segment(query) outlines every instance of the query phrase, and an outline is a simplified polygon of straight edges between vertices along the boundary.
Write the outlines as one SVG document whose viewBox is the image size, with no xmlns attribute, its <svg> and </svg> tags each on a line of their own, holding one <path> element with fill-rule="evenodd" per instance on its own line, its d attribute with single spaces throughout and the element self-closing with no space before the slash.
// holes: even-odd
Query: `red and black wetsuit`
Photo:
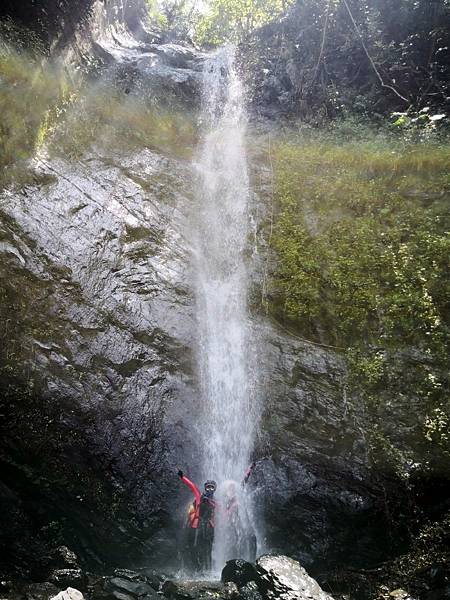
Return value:
<svg viewBox="0 0 450 600">
<path fill-rule="evenodd" d="M 206 517 L 208 525 L 214 529 L 214 513 L 216 506 L 215 500 L 201 493 L 197 486 L 185 476 L 183 475 L 180 480 L 193 492 L 194 496 L 193 510 L 190 511 L 188 517 L 188 523 L 190 528 L 195 529 L 199 527 L 200 520 L 202 517 Z"/>
<path fill-rule="evenodd" d="M 206 493 L 202 494 L 196 485 L 191 481 L 181 472 L 179 472 L 180 480 L 191 490 L 194 495 L 194 502 L 191 507 L 188 516 L 186 557 L 187 563 L 197 569 L 210 569 L 211 565 L 211 556 L 214 537 L 214 517 L 216 506 L 215 500 Z"/>
</svg>

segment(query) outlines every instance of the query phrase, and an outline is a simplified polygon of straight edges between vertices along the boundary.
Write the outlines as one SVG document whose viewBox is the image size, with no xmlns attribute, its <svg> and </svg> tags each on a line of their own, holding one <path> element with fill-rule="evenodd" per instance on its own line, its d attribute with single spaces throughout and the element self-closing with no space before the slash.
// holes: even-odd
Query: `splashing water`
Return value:
<svg viewBox="0 0 450 600">
<path fill-rule="evenodd" d="M 230 532 L 229 516 L 224 509 L 226 490 L 222 490 L 222 507 L 218 512 L 213 553 L 213 563 L 216 571 L 221 569 L 225 560 L 245 553 L 239 537 L 247 535 L 251 529 L 248 517 L 250 508 L 240 485 L 250 459 L 257 422 L 255 396 L 252 383 L 253 363 L 247 308 L 248 277 L 245 258 L 249 228 L 248 202 L 249 190 L 245 144 L 246 120 L 243 87 L 234 68 L 234 49 L 228 47 L 220 50 L 206 62 L 204 73 L 202 123 L 205 133 L 197 161 L 199 176 L 196 253 L 195 265 L 198 326 L 198 354 L 203 412 L 201 427 L 204 444 L 202 471 L 205 479 L 216 479 L 219 483 L 219 503 L 221 485 L 231 489 L 225 481 L 239 482 L 235 487 L 239 510 L 239 531 Z"/>
</svg>

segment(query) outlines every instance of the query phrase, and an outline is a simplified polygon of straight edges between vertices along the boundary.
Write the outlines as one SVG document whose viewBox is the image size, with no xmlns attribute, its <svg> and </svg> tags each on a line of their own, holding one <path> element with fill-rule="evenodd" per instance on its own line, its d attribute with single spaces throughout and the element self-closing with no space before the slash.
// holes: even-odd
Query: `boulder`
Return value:
<svg viewBox="0 0 450 600">
<path fill-rule="evenodd" d="M 84 600 L 84 597 L 82 593 L 78 590 L 74 588 L 68 587 L 67 589 L 60 592 L 55 596 L 50 599 L 52 600 Z"/>
<path fill-rule="evenodd" d="M 146 595 L 156 594 L 156 591 L 151 586 L 144 582 L 137 580 L 132 581 L 128 579 L 118 577 L 114 577 L 106 580 L 104 586 L 105 591 L 111 592 L 114 597 L 118 598 L 118 594 L 123 595 L 123 594 L 135 597 L 140 597 Z"/>
<path fill-rule="evenodd" d="M 55 550 L 54 550 L 51 556 L 53 562 L 56 569 L 75 569 L 79 567 L 77 554 L 70 549 L 66 546 L 60 546 Z"/>
<path fill-rule="evenodd" d="M 128 594 L 114 589 L 108 597 L 109 598 L 111 598 L 111 600 L 134 600 L 134 596 Z"/>
<path fill-rule="evenodd" d="M 238 588 L 242 588 L 249 583 L 255 581 L 258 575 L 254 565 L 241 559 L 236 559 L 232 560 L 228 560 L 222 572 L 221 577 L 222 582 L 232 582 L 236 584 Z"/>
<path fill-rule="evenodd" d="M 239 592 L 238 588 L 236 584 L 232 582 L 228 582 L 224 584 L 223 595 L 226 600 L 239 600 L 240 598 Z"/>
<path fill-rule="evenodd" d="M 389 593 L 389 599 L 392 600 L 414 600 L 414 599 L 408 592 L 403 589 L 399 588 L 394 590 Z"/>
<path fill-rule="evenodd" d="M 296 560 L 280 555 L 265 555 L 256 560 L 256 569 L 259 575 L 258 582 L 259 589 L 267 599 L 288 600 L 333 600 L 331 596 L 322 590 L 319 585 Z"/>
<path fill-rule="evenodd" d="M 159 591 L 162 585 L 168 578 L 168 576 L 154 570 L 150 568 L 144 568 L 139 571 L 139 576 L 145 579 L 146 582 L 155 590 Z M 113 573 L 117 576 L 121 576 L 121 572 L 123 572 L 123 570 L 116 569 Z"/>
<path fill-rule="evenodd" d="M 140 573 L 129 569 L 122 569 L 118 568 L 114 570 L 114 574 L 115 578 L 120 578 L 125 579 L 131 581 L 142 581 L 147 578 L 146 577 Z"/>
<path fill-rule="evenodd" d="M 58 569 L 52 572 L 49 577 L 49 581 L 54 584 L 59 588 L 74 587 L 85 590 L 87 583 L 87 578 L 85 574 L 81 569 L 77 568 L 70 568 L 66 569 Z"/>
<path fill-rule="evenodd" d="M 113 577 L 102 577 L 96 580 L 92 587 L 92 595 L 97 600 L 135 600 L 138 598 L 142 600 L 155 600 L 160 597 L 145 574 L 125 569 L 115 569 Z M 155 579 L 156 587 L 159 587 L 159 582 Z"/>
<path fill-rule="evenodd" d="M 143 574 L 128 570 L 122 569 L 116 569 L 114 572 L 115 577 L 102 577 L 97 579 L 90 588 L 92 597 L 98 600 L 135 600 L 138 598 L 141 600 L 155 600 L 160 597 L 152 586 L 148 582 L 147 577 Z"/>
</svg>

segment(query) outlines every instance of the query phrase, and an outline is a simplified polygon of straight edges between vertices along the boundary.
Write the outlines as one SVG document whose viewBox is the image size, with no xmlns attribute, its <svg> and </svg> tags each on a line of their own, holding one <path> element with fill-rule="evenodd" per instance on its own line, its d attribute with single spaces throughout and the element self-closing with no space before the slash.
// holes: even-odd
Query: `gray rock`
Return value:
<svg viewBox="0 0 450 600">
<path fill-rule="evenodd" d="M 114 572 L 114 576 L 118 578 L 126 579 L 130 581 L 142 581 L 144 576 L 138 572 L 127 569 L 115 569 Z"/>
<path fill-rule="evenodd" d="M 219 600 L 223 600 L 227 597 L 223 594 L 227 593 L 220 582 L 198 581 L 168 581 L 163 584 L 162 591 L 165 597 L 174 600 L 210 600 L 214 599 Z"/>
<path fill-rule="evenodd" d="M 257 583 L 252 581 L 243 586 L 240 590 L 240 597 L 239 595 L 240 600 L 263 600 L 263 597 L 259 591 Z"/>
<path fill-rule="evenodd" d="M 414 600 L 414 598 L 408 592 L 403 589 L 400 588 L 389 592 L 389 599 L 392 600 Z"/>
<path fill-rule="evenodd" d="M 179 496 L 163 492 L 178 483 L 165 468 L 167 447 L 175 448 L 173 461 L 176 465 L 190 446 L 194 457 L 196 444 L 190 424 L 194 394 L 191 372 L 190 346 L 194 324 L 188 269 L 189 248 L 184 241 L 185 206 L 188 202 L 190 169 L 183 161 L 145 150 L 133 154 L 110 156 L 98 153 L 80 160 L 77 164 L 62 160 L 40 161 L 35 166 L 40 170 L 54 173 L 55 179 L 51 186 L 36 186 L 17 192 L 0 192 L 2 204 L 1 237 L 9 242 L 4 253 L 0 247 L 1 278 L 7 281 L 15 272 L 17 286 L 23 278 L 31 283 L 27 290 L 39 306 L 33 317 L 33 338 L 23 345 L 33 344 L 32 361 L 44 384 L 43 393 L 54 398 L 64 397 L 70 407 L 64 417 L 68 431 L 85 430 L 92 445 L 85 450 L 110 467 L 106 475 L 121 492 L 126 481 L 135 514 L 145 517 L 153 533 L 159 529 L 158 517 L 153 521 L 149 506 L 154 507 L 154 515 L 161 515 L 160 505 L 152 499 L 162 495 L 178 505 Z M 136 549 L 136 534 L 149 537 L 147 533 L 127 520 L 114 519 L 114 529 L 118 544 L 104 542 L 105 526 L 90 527 L 88 550 L 102 556 L 120 548 L 129 535 Z M 77 566 L 76 556 L 50 558 L 48 570 Z M 80 521 L 93 522 L 88 507 L 79 501 Z M 10 250 L 11 245 L 17 248 L 26 263 L 20 262 Z M 108 560 L 118 563 L 124 547 Z M 93 415 L 88 429 L 83 422 L 85 414 Z M 178 439 L 185 439 L 184 449 L 178 445 Z M 170 544 L 157 546 L 171 551 Z M 152 444 L 150 454 L 145 448 Z"/>
<path fill-rule="evenodd" d="M 223 589 L 223 595 L 225 600 L 239 600 L 239 592 L 238 588 L 236 584 L 232 582 L 228 582 L 224 584 Z"/>
<path fill-rule="evenodd" d="M 74 569 L 79 567 L 78 562 L 78 558 L 76 554 L 66 546 L 59 546 L 53 554 L 52 556 L 55 562 L 57 561 L 59 567 L 68 569 L 70 568 Z"/>
<path fill-rule="evenodd" d="M 225 583 L 228 582 L 232 582 L 236 584 L 239 589 L 246 585 L 248 583 L 254 581 L 257 576 L 257 572 L 254 565 L 241 559 L 227 560 L 227 562 L 221 573 L 221 581 Z"/>
<path fill-rule="evenodd" d="M 147 583 L 155 590 L 159 591 L 161 586 L 168 578 L 168 576 L 149 568 L 144 568 L 139 571 L 139 576 L 144 578 Z M 117 570 L 114 572 L 120 576 L 120 570 Z"/>
<path fill-rule="evenodd" d="M 161 101 L 166 108 L 171 101 L 178 105 L 185 104 L 194 105 L 198 103 L 202 78 L 201 73 L 205 55 L 192 47 L 173 43 L 147 43 L 145 39 L 137 39 L 134 35 L 113 21 L 103 22 L 91 41 L 89 63 L 95 59 L 106 68 L 101 69 L 104 80 L 110 80 L 115 85 L 122 88 L 129 94 L 146 95 L 154 101 Z M 98 13 L 94 17 L 98 18 Z"/>
<path fill-rule="evenodd" d="M 49 600 L 53 598 L 58 594 L 59 590 L 54 584 L 47 582 L 42 583 L 37 583 L 28 585 L 23 589 L 23 593 L 27 600 Z"/>
<path fill-rule="evenodd" d="M 135 596 L 116 590 L 112 590 L 109 597 L 113 600 L 134 600 Z"/>
<path fill-rule="evenodd" d="M 68 587 L 67 589 L 60 592 L 55 596 L 50 600 L 84 600 L 83 594 L 78 590 L 74 588 Z"/>
<path fill-rule="evenodd" d="M 123 578 L 115 577 L 110 579 L 106 580 L 104 589 L 113 593 L 114 596 L 117 597 L 117 592 L 128 594 L 132 596 L 138 597 L 146 595 L 150 595 L 157 592 L 149 585 L 141 581 L 133 581 Z"/>
<path fill-rule="evenodd" d="M 84 572 L 80 569 L 74 568 L 69 569 L 59 569 L 52 572 L 48 579 L 52 583 L 60 588 L 73 587 L 84 590 L 86 586 L 87 582 L 87 578 Z"/>
<path fill-rule="evenodd" d="M 295 560 L 281 555 L 264 555 L 257 560 L 256 564 L 256 568 L 259 574 L 258 586 L 264 591 L 264 595 L 269 599 L 286 600 L 333 600 L 331 596 L 323 591 L 315 580 L 307 574 L 306 570 Z"/>
</svg>

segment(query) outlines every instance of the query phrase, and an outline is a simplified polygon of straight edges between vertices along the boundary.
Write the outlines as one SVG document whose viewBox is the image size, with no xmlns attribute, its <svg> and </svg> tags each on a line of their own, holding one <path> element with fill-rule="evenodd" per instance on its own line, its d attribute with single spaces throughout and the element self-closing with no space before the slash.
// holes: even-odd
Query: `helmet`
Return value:
<svg viewBox="0 0 450 600">
<path fill-rule="evenodd" d="M 205 491 L 215 492 L 217 487 L 217 485 L 215 481 L 213 480 L 208 480 L 204 483 L 204 487 Z"/>
</svg>

